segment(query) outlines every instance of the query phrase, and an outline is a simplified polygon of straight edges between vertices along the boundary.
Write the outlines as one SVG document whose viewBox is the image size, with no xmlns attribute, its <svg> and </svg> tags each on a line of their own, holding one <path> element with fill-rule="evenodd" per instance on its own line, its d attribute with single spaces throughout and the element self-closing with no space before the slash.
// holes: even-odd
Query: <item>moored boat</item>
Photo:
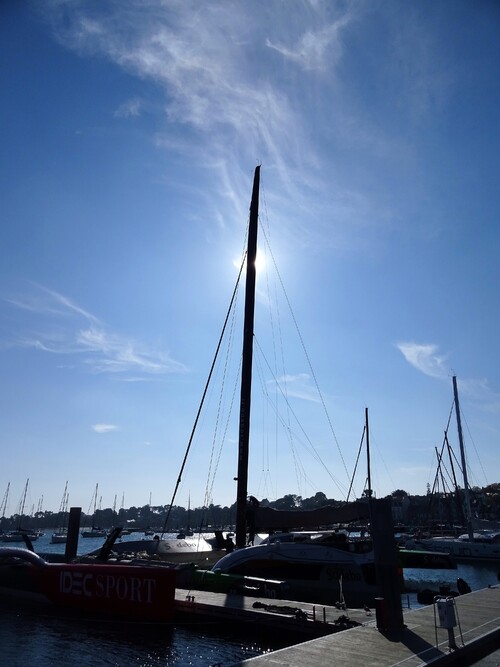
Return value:
<svg viewBox="0 0 500 667">
<path fill-rule="evenodd" d="M 110 557 L 129 558 L 146 557 L 171 563 L 191 563 L 209 567 L 225 554 L 225 550 L 214 549 L 201 535 L 190 537 L 162 538 L 158 535 L 150 539 L 129 540 L 121 542 L 114 542 L 110 552 Z M 87 555 L 98 555 L 99 550 Z"/>
<path fill-rule="evenodd" d="M 39 538 L 39 534 L 33 531 L 26 531 L 19 529 L 20 530 L 10 531 L 0 536 L 0 541 L 8 543 L 25 543 L 27 537 L 31 542 Z"/>
<path fill-rule="evenodd" d="M 50 563 L 28 549 L 0 547 L 0 597 L 20 603 L 41 605 L 57 611 L 66 610 L 79 613 L 117 617 L 141 621 L 168 621 L 173 617 L 174 611 L 176 573 L 173 569 L 156 564 L 141 563 L 136 565 L 127 565 L 107 563 Z"/>
<path fill-rule="evenodd" d="M 448 554 L 456 560 L 472 562 L 477 561 L 490 561 L 500 563 L 500 532 L 498 523 L 488 526 L 488 522 L 477 520 L 472 516 L 466 457 L 461 421 L 461 416 L 457 382 L 457 377 L 453 376 L 454 407 L 457 425 L 463 481 L 463 513 L 467 526 L 467 532 L 456 537 L 452 536 L 418 537 L 408 540 L 406 544 L 408 549 L 425 549 Z M 481 525 L 480 530 L 475 530 L 475 525 Z"/>
<path fill-rule="evenodd" d="M 97 483 L 91 501 L 91 506 L 93 500 L 92 527 L 81 531 L 81 537 L 86 538 L 94 538 L 107 537 L 108 533 L 105 529 L 95 525 L 97 507 L 98 485 Z"/>
<path fill-rule="evenodd" d="M 51 543 L 54 544 L 66 543 L 67 539 L 67 529 L 66 525 L 68 513 L 69 498 L 68 487 L 68 480 L 66 482 L 61 502 L 59 510 L 59 516 L 61 524 L 61 527 L 52 534 L 51 539 Z"/>
</svg>

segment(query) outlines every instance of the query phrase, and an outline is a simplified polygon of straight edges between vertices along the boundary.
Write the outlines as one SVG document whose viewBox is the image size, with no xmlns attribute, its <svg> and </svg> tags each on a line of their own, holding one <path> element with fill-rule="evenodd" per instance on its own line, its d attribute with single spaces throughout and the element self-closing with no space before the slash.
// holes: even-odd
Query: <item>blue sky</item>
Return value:
<svg viewBox="0 0 500 667">
<path fill-rule="evenodd" d="M 12 486 L 7 513 L 16 511 L 26 478 L 30 478 L 29 504 L 57 511 L 67 479 L 71 503 L 87 509 L 97 481 L 104 508 L 123 498 L 127 505 L 166 504 L 170 500 L 235 281 L 243 248 L 254 167 L 263 164 L 256 342 L 262 350 L 255 391 L 249 493 L 270 499 L 291 493 L 342 498 L 352 472 L 363 427 L 365 406 L 369 408 L 374 490 L 380 497 L 397 488 L 424 494 L 436 471 L 435 447 L 441 446 L 452 401 L 452 374 L 458 375 L 471 482 L 480 486 L 500 481 L 499 240 L 498 212 L 500 10 L 497 2 L 295 1 L 287 2 L 94 1 L 56 0 L 44 2 L 4 2 L 0 11 L 1 76 L 0 381 L 1 487 Z M 237 423 L 228 419 L 230 401 L 214 437 L 208 409 L 194 443 L 177 502 L 231 504 L 235 497 Z M 263 324 L 282 282 L 286 291 L 273 326 Z M 282 359 L 271 380 L 264 375 L 270 359 Z M 284 413 L 275 404 L 284 387 L 289 401 Z M 360 494 L 366 469 L 362 462 L 355 487 Z M 310 362 L 296 339 L 295 320 Z M 238 354 L 242 343 L 236 330 L 234 348 Z M 210 404 L 217 410 L 219 399 L 215 389 Z M 275 262 L 280 278 L 269 278 Z M 303 413 L 300 429 L 291 423 Z"/>
</svg>

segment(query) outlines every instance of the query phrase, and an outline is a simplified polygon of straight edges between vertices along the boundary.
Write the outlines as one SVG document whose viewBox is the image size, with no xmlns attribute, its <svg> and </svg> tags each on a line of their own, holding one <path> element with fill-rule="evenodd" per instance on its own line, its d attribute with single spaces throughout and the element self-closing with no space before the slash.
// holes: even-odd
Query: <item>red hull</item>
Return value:
<svg viewBox="0 0 500 667">
<path fill-rule="evenodd" d="M 10 594 L 15 597 L 15 591 L 35 594 L 44 598 L 57 609 L 67 609 L 88 614 L 102 614 L 135 620 L 161 622 L 171 620 L 174 614 L 176 573 L 172 568 L 155 566 L 81 563 L 47 563 L 36 555 L 21 549 L 1 549 L 0 555 L 4 555 L 21 559 L 25 565 L 20 572 L 17 567 L 17 584 L 10 589 Z"/>
<path fill-rule="evenodd" d="M 38 571 L 38 579 L 40 588 L 50 601 L 57 606 L 88 612 L 96 612 L 122 617 L 153 621 L 171 620 L 174 611 L 175 589 L 175 572 L 166 568 L 112 565 L 76 564 L 52 564 Z"/>
</svg>

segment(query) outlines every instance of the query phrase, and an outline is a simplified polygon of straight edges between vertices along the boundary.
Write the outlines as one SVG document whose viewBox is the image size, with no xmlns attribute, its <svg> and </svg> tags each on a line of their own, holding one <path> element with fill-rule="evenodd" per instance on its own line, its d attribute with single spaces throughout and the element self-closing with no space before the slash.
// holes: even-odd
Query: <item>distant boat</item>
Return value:
<svg viewBox="0 0 500 667">
<path fill-rule="evenodd" d="M 40 533 L 36 531 L 24 529 L 20 526 L 23 518 L 26 498 L 29 484 L 29 478 L 28 478 L 25 485 L 21 502 L 19 508 L 19 525 L 17 530 L 10 531 L 1 535 L 0 538 L 1 542 L 13 543 L 17 542 L 22 543 L 31 542 L 38 539 L 40 537 Z"/>
<path fill-rule="evenodd" d="M 457 537 L 437 537 L 412 539 L 405 545 L 410 548 L 422 548 L 449 554 L 453 559 L 465 561 L 493 561 L 500 562 L 500 531 L 497 524 L 493 524 L 488 528 L 488 522 L 476 521 L 472 516 L 467 471 L 465 449 L 463 439 L 457 381 L 457 377 L 453 376 L 454 403 L 456 416 L 464 487 L 464 495 L 465 505 L 464 512 L 467 525 L 467 532 Z M 476 525 L 481 527 L 476 530 Z"/>
<path fill-rule="evenodd" d="M 67 543 L 67 531 L 66 522 L 68 509 L 69 499 L 68 486 L 68 482 L 66 481 L 65 487 L 59 510 L 59 516 L 61 523 L 61 527 L 51 535 L 51 544 L 63 543 Z"/>
<path fill-rule="evenodd" d="M 5 518 L 5 514 L 7 506 L 9 496 L 10 486 L 10 482 L 8 482 L 6 490 L 4 494 L 1 507 L 0 528 L 0 540 L 4 533 L 3 528 L 3 526 Z"/>
<path fill-rule="evenodd" d="M 8 543 L 26 543 L 26 536 L 31 542 L 38 539 L 40 535 L 34 532 L 19 530 L 14 531 L 10 531 L 0 536 L 0 541 Z"/>
<path fill-rule="evenodd" d="M 92 527 L 89 529 L 85 529 L 81 531 L 81 538 L 96 538 L 107 537 L 107 531 L 100 527 L 95 525 L 97 507 L 98 487 L 97 483 L 95 490 L 91 500 L 91 506 L 93 501 Z"/>
<path fill-rule="evenodd" d="M 182 531 L 182 530 L 178 533 L 177 538 L 178 539 L 185 539 L 188 537 L 192 537 L 194 536 L 194 532 L 190 527 L 190 518 L 191 514 L 190 501 L 190 494 L 188 497 L 187 520 L 187 525 L 186 530 Z"/>
<path fill-rule="evenodd" d="M 94 526 L 90 529 L 84 530 L 80 533 L 82 538 L 97 538 L 106 537 L 109 533 L 104 529 Z"/>
</svg>

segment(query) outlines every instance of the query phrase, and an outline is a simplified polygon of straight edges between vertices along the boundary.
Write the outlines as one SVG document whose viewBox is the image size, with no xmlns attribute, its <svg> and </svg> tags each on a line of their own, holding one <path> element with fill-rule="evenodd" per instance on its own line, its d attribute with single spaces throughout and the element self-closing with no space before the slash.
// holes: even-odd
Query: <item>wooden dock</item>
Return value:
<svg viewBox="0 0 500 667">
<path fill-rule="evenodd" d="M 178 590 L 176 594 L 177 611 L 203 619 L 241 624 L 252 623 L 252 631 L 259 637 L 259 627 L 293 633 L 299 643 L 289 647 L 237 663 L 254 667 L 332 667 L 393 667 L 397 666 L 414 667 L 422 665 L 470 665 L 500 647 L 500 586 L 495 586 L 455 598 L 453 603 L 457 624 L 451 631 L 440 627 L 438 610 L 434 605 L 414 610 L 404 610 L 404 628 L 398 631 L 380 632 L 376 625 L 375 612 L 359 610 L 340 610 L 335 607 L 314 606 L 310 604 L 203 592 Z M 351 620 L 352 628 L 342 620 L 347 616 Z"/>
</svg>

